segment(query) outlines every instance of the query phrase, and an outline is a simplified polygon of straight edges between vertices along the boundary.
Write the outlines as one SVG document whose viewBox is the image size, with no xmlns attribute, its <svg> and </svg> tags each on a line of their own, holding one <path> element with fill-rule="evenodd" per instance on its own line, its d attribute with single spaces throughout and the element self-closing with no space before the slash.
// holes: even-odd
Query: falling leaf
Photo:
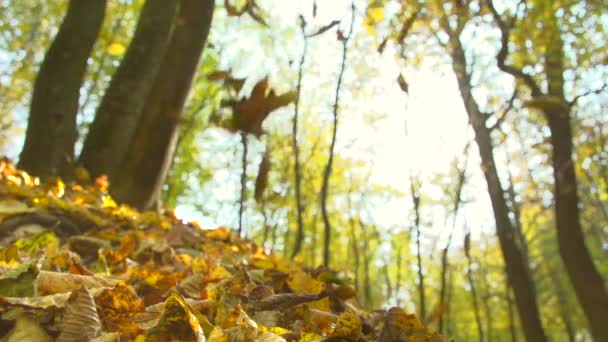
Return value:
<svg viewBox="0 0 608 342">
<path fill-rule="evenodd" d="M 249 133 L 258 136 L 262 134 L 262 124 L 271 112 L 287 105 L 294 101 L 296 97 L 296 93 L 292 91 L 279 95 L 276 94 L 274 90 L 269 89 L 269 83 L 268 76 L 257 83 L 254 87 L 249 97 L 236 102 L 232 107 L 235 121 L 235 128 L 239 131 Z"/>
<path fill-rule="evenodd" d="M 407 95 L 409 92 L 409 85 L 407 81 L 405 80 L 404 76 L 400 73 L 397 79 L 399 86 L 403 92 L 405 92 Z"/>
</svg>

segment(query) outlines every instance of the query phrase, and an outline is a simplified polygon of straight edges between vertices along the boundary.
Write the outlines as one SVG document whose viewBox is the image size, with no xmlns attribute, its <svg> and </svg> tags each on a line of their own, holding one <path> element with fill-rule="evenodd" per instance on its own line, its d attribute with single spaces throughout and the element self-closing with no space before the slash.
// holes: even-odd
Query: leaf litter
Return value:
<svg viewBox="0 0 608 342">
<path fill-rule="evenodd" d="M 102 178 L 92 181 L 85 179 L 69 185 L 57 178 L 42 182 L 15 167 L 8 159 L 1 159 L 0 166 L 0 337 L 3 341 L 180 341 L 234 342 L 247 341 L 270 342 L 293 341 L 444 341 L 442 337 L 426 328 L 416 316 L 396 307 L 385 310 L 368 311 L 357 302 L 357 290 L 338 272 L 324 268 L 310 269 L 266 251 L 251 241 L 241 238 L 229 228 L 203 229 L 195 222 L 182 222 L 170 211 L 141 213 L 127 206 L 116 204 L 108 194 L 108 181 Z"/>
</svg>

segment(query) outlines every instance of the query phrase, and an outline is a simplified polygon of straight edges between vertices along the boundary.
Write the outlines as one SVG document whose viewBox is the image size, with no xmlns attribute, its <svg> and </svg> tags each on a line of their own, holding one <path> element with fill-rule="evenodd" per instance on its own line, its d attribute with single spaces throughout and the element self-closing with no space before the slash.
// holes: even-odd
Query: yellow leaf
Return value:
<svg viewBox="0 0 608 342">
<path fill-rule="evenodd" d="M 126 48 L 123 44 L 115 42 L 111 44 L 106 48 L 107 53 L 113 56 L 120 56 L 124 54 L 126 50 Z"/>
<path fill-rule="evenodd" d="M 360 336 L 361 332 L 361 328 L 362 324 L 360 318 L 356 314 L 351 311 L 344 311 L 339 317 L 334 330 L 331 336 L 336 336 L 347 337 L 350 339 L 356 339 Z"/>
</svg>

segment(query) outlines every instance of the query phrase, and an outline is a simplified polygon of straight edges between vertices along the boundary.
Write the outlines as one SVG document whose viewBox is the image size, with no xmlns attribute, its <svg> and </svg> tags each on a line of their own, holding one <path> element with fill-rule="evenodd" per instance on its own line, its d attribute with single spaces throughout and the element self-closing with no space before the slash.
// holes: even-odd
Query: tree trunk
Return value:
<svg viewBox="0 0 608 342">
<path fill-rule="evenodd" d="M 414 179 L 410 176 L 410 182 L 411 194 L 413 202 L 413 206 L 415 217 L 414 223 L 414 227 L 416 231 L 416 244 L 417 250 L 416 254 L 417 260 L 418 287 L 419 301 L 419 316 L 422 321 L 426 318 L 425 291 L 424 275 L 422 267 L 421 235 L 420 226 L 420 215 L 419 211 L 420 199 L 420 195 L 414 184 Z"/>
<path fill-rule="evenodd" d="M 182 0 L 176 27 L 149 96 L 144 109 L 144 115 L 140 121 L 134 138 L 130 144 L 127 156 L 122 164 L 120 173 L 115 183 L 113 195 L 119 200 L 141 209 L 148 209 L 152 207 L 160 194 L 175 147 L 181 114 L 202 52 L 211 26 L 214 7 L 214 0 Z"/>
<path fill-rule="evenodd" d="M 242 237 L 243 231 L 243 218 L 245 209 L 245 205 L 247 194 L 247 161 L 248 147 L 247 132 L 241 132 L 242 155 L 241 166 L 240 192 L 239 205 L 238 228 L 238 235 Z"/>
<path fill-rule="evenodd" d="M 351 178 L 351 184 L 347 198 L 347 202 L 349 217 L 348 221 L 350 226 L 349 233 L 350 233 L 349 242 L 352 251 L 353 257 L 353 263 L 352 267 L 354 275 L 354 282 L 355 288 L 360 288 L 359 268 L 360 264 L 360 246 L 359 241 L 357 238 L 356 230 L 357 224 L 354 217 L 354 211 L 352 205 L 351 194 L 353 190 L 353 183 Z"/>
<path fill-rule="evenodd" d="M 511 337 L 511 341 L 513 342 L 517 342 L 518 341 L 517 332 L 515 324 L 515 314 L 513 308 L 512 300 L 511 295 L 511 288 L 507 285 L 509 284 L 505 284 L 505 300 L 507 303 L 507 310 L 509 322 L 509 329 Z"/>
<path fill-rule="evenodd" d="M 462 192 L 466 179 L 466 168 L 468 160 L 468 156 L 469 144 L 467 144 L 465 148 L 465 158 L 463 166 L 458 172 L 458 181 L 455 193 L 454 192 L 453 217 L 452 225 L 445 248 L 442 250 L 441 267 L 441 272 L 440 295 L 439 299 L 440 305 L 440 311 L 441 313 L 439 317 L 438 328 L 439 333 L 444 334 L 444 313 L 446 313 L 446 295 L 447 277 L 449 262 L 449 251 L 456 226 L 458 212 L 460 207 L 462 196 Z"/>
<path fill-rule="evenodd" d="M 484 339 L 483 323 L 482 325 L 480 306 L 479 306 L 477 290 L 475 282 L 473 276 L 472 268 L 473 262 L 472 257 L 470 253 L 470 233 L 468 233 L 465 238 L 465 254 L 468 262 L 466 275 L 471 289 L 472 305 L 473 303 L 474 314 L 478 332 L 479 342 L 484 342 L 485 338 Z"/>
<path fill-rule="evenodd" d="M 142 9 L 134 36 L 122 61 L 115 73 L 97 110 L 95 118 L 86 137 L 80 157 L 80 161 L 94 177 L 104 174 L 108 175 L 111 182 L 115 181 L 115 175 L 128 150 L 142 114 L 142 110 L 153 86 L 173 29 L 175 16 L 180 0 L 147 0 Z"/>
<path fill-rule="evenodd" d="M 363 244 L 363 272 L 364 270 L 363 278 L 364 276 L 363 283 L 364 300 L 366 307 L 370 308 L 373 307 L 372 299 L 371 280 L 370 267 L 371 259 L 368 241 L 370 237 L 368 230 L 367 232 L 368 227 L 360 224 L 362 242 Z"/>
<path fill-rule="evenodd" d="M 546 112 L 551 132 L 553 171 L 555 183 L 554 188 L 554 195 L 556 203 L 555 212 L 559 250 L 570 280 L 590 326 L 592 334 L 597 341 L 608 341 L 608 325 L 605 320 L 608 315 L 608 294 L 602 278 L 594 264 L 592 257 L 586 245 L 582 227 L 580 221 L 578 205 L 577 182 L 572 159 L 572 137 L 568 111 Z"/>
<path fill-rule="evenodd" d="M 336 87 L 333 108 L 333 124 L 332 137 L 328 159 L 327 163 L 324 170 L 322 187 L 321 192 L 321 209 L 324 226 L 323 266 L 329 267 L 330 263 L 330 244 L 332 227 L 327 209 L 327 200 L 329 189 L 329 182 L 332 170 L 335 148 L 337 136 L 339 104 L 340 102 L 340 91 L 346 66 L 348 47 L 348 41 L 349 41 L 353 31 L 355 16 L 355 9 L 353 4 L 350 28 L 348 34 L 342 37 L 342 56 L 339 75 Z"/>
<path fill-rule="evenodd" d="M 302 18 L 301 20 L 301 31 L 304 42 L 303 49 L 299 64 L 297 85 L 296 94 L 294 114 L 292 124 L 292 146 L 294 158 L 294 174 L 295 196 L 296 204 L 297 226 L 297 233 L 293 251 L 291 255 L 292 259 L 301 251 L 302 245 L 304 239 L 303 208 L 301 189 L 301 183 L 302 179 L 299 152 L 300 152 L 298 142 L 298 126 L 300 98 L 302 85 L 304 63 L 307 55 L 308 39 L 305 32 L 306 23 Z"/>
<path fill-rule="evenodd" d="M 509 283 L 513 289 L 522 327 L 528 341 L 547 341 L 543 328 L 533 286 L 533 281 L 527 271 L 526 261 L 515 239 L 513 226 L 509 217 L 509 211 L 505 197 L 505 193 L 500 182 L 493 154 L 493 146 L 489 130 L 485 124 L 485 118 L 473 97 L 470 78 L 466 68 L 467 64 L 464 50 L 459 37 L 450 36 L 450 46 L 453 68 L 456 75 L 460 91 L 470 123 L 473 127 L 482 163 L 481 167 L 487 184 L 496 224 L 496 231 L 506 267 Z"/>
<path fill-rule="evenodd" d="M 23 149 L 20 156 L 19 167 L 36 176 L 44 178 L 55 176 L 70 178 L 74 159 L 74 145 L 77 138 L 76 115 L 77 117 L 80 90 L 86 70 L 88 58 L 100 31 L 105 13 L 106 0 L 70 0 L 67 13 L 55 38 L 46 54 L 35 81 L 27 130 Z"/>
</svg>

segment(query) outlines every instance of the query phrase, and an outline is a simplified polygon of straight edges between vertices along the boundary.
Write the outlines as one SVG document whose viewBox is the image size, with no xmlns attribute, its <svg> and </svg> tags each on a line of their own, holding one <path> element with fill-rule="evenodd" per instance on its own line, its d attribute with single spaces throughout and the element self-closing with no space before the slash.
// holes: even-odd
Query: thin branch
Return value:
<svg viewBox="0 0 608 342">
<path fill-rule="evenodd" d="M 502 111 L 502 115 L 498 117 L 496 122 L 490 127 L 489 126 L 489 131 L 491 132 L 500 127 L 504 121 L 507 116 L 508 113 L 512 110 L 514 106 L 514 102 L 518 95 L 518 93 L 517 88 L 515 88 L 512 95 L 508 101 L 507 102 L 506 108 Z"/>
<path fill-rule="evenodd" d="M 492 0 L 485 0 L 488 6 L 496 23 L 497 23 L 501 33 L 501 47 L 496 57 L 497 61 L 497 65 L 500 70 L 507 73 L 526 84 L 530 90 L 533 97 L 541 96 L 543 94 L 539 86 L 531 75 L 524 72 L 522 69 L 506 64 L 506 60 L 509 53 L 509 34 L 515 23 L 516 16 L 513 16 L 507 24 L 497 11 Z M 521 4 L 525 4 L 525 1 L 520 1 L 518 8 Z"/>
<path fill-rule="evenodd" d="M 580 98 L 588 96 L 594 94 L 599 94 L 605 90 L 608 89 L 608 83 L 604 83 L 603 86 L 597 89 L 588 91 L 584 93 L 580 94 L 576 96 L 570 101 L 568 103 L 569 106 L 572 107 L 575 105 Z"/>
<path fill-rule="evenodd" d="M 342 42 L 343 51 L 342 52 L 342 58 L 339 75 L 336 87 L 335 95 L 335 99 L 333 107 L 333 131 L 328 160 L 324 170 L 323 179 L 323 183 L 321 191 L 321 210 L 325 228 L 324 233 L 325 236 L 323 254 L 323 262 L 324 266 L 329 267 L 330 257 L 329 251 L 331 234 L 331 225 L 327 209 L 327 199 L 329 188 L 329 181 L 331 174 L 337 135 L 338 119 L 338 113 L 341 87 L 346 66 L 347 53 L 348 49 L 348 42 L 352 35 L 354 29 L 355 13 L 355 7 L 354 3 L 350 6 L 352 12 L 350 26 L 348 34 L 345 36 L 338 30 L 338 37 Z"/>
<path fill-rule="evenodd" d="M 305 39 L 306 38 L 310 38 L 315 37 L 322 34 L 326 32 L 333 27 L 340 23 L 340 21 L 338 20 L 334 20 L 328 24 L 321 27 L 316 31 L 313 33 L 308 34 L 304 34 Z M 300 20 L 302 20 L 304 24 L 305 26 L 306 22 L 307 21 L 303 21 L 305 19 L 301 16 L 300 15 Z M 304 27 L 301 28 L 304 29 Z"/>
</svg>

